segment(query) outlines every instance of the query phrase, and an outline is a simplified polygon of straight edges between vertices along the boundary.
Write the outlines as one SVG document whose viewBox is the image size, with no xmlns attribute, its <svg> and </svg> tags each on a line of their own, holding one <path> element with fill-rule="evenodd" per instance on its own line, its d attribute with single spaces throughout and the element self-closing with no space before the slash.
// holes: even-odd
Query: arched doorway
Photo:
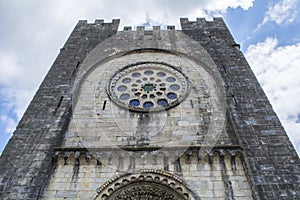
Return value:
<svg viewBox="0 0 300 200">
<path fill-rule="evenodd" d="M 154 200 L 158 199 L 175 200 L 185 200 L 192 199 L 189 190 L 178 176 L 163 171 L 157 170 L 144 170 L 139 173 L 134 173 L 119 175 L 111 179 L 102 185 L 97 191 L 97 195 L 95 200 L 136 200 Z"/>
</svg>

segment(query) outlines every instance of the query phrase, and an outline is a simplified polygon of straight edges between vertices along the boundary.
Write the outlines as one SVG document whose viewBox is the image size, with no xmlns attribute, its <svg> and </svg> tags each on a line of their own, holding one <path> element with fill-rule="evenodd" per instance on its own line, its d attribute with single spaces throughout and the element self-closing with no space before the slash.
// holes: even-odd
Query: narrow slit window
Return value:
<svg viewBox="0 0 300 200">
<path fill-rule="evenodd" d="M 107 101 L 105 100 L 103 104 L 102 110 L 106 110 L 105 109 Z"/>
</svg>

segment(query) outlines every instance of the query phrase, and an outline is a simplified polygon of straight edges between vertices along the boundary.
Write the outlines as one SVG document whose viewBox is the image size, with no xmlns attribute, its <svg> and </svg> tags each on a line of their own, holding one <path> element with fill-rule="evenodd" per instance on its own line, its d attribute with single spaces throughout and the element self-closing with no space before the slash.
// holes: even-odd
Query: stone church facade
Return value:
<svg viewBox="0 0 300 200">
<path fill-rule="evenodd" d="M 130 27 L 125 27 L 123 31 L 118 31 L 119 20 L 114 20 L 110 23 L 104 23 L 102 19 L 91 23 L 79 21 L 44 80 L 20 122 L 12 138 L 6 147 L 0 159 L 0 199 L 115 199 L 190 199 L 194 200 L 223 199 L 233 200 L 268 199 L 300 199 L 300 160 L 271 106 L 244 57 L 221 18 L 215 18 L 212 22 L 201 18 L 194 21 L 180 19 L 182 30 L 175 30 L 175 26 L 169 26 L 163 31 L 158 25 L 149 30 L 141 26 L 134 30 Z"/>
</svg>

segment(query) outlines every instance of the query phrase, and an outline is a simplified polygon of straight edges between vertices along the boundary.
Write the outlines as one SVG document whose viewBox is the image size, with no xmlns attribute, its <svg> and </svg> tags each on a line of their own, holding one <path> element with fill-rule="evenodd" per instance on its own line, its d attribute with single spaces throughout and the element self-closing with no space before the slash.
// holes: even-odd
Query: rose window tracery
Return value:
<svg viewBox="0 0 300 200">
<path fill-rule="evenodd" d="M 181 102 L 188 94 L 188 81 L 184 74 L 172 66 L 162 63 L 146 62 L 148 63 L 140 63 L 125 67 L 113 76 L 109 83 L 108 90 L 110 97 L 115 103 L 124 108 L 136 111 L 156 111 L 165 110 L 174 106 Z"/>
</svg>

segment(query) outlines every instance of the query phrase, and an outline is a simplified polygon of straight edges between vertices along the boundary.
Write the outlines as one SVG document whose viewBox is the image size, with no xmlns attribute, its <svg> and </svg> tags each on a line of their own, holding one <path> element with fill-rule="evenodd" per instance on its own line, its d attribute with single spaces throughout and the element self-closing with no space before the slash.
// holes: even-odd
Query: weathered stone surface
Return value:
<svg viewBox="0 0 300 200">
<path fill-rule="evenodd" d="M 112 160 L 110 165 L 97 165 L 95 156 L 90 159 L 87 156 L 87 150 L 77 148 L 72 151 L 64 152 L 60 150 L 57 156 L 57 167 L 50 181 L 49 186 L 45 191 L 43 197 L 45 199 L 53 199 L 66 198 L 73 194 L 72 199 L 82 199 L 96 197 L 101 198 L 101 196 L 110 194 L 111 189 L 116 190 L 119 195 L 118 189 L 127 184 L 124 180 L 132 181 L 143 175 L 141 182 L 150 181 L 143 185 L 151 187 L 151 181 L 159 177 L 161 178 L 154 183 L 166 184 L 164 186 L 175 184 L 173 188 L 182 187 L 186 187 L 184 193 L 191 199 L 203 198 L 214 199 L 226 199 L 228 195 L 225 193 L 230 190 L 236 198 L 252 199 L 252 192 L 249 183 L 247 179 L 241 159 L 241 154 L 238 152 L 232 155 L 236 162 L 232 162 L 229 151 L 223 152 L 223 149 L 214 149 L 213 159 L 214 163 L 210 164 L 208 159 L 209 155 L 207 155 L 200 160 L 197 155 L 199 149 L 191 149 L 191 154 L 189 158 L 183 154 L 180 158 L 180 178 L 176 168 L 176 164 L 168 159 L 168 171 L 164 171 L 165 165 L 161 160 L 164 156 L 157 158 L 157 164 L 153 162 L 155 155 L 149 155 L 143 163 L 144 168 L 138 169 L 141 161 L 138 161 L 141 156 L 137 154 L 134 156 L 136 169 L 132 170 L 129 162 L 131 155 L 122 155 L 122 150 L 118 150 Z M 102 163 L 108 163 L 109 156 L 104 156 L 112 151 L 105 149 L 101 149 L 102 157 L 97 159 Z M 76 167 L 74 160 L 74 156 L 77 152 L 81 152 L 78 161 L 79 164 L 77 172 Z M 173 149 L 163 151 L 167 157 L 172 157 L 174 153 Z M 231 186 L 226 186 L 225 182 L 231 183 Z M 168 175 L 168 177 L 161 177 L 163 175 Z M 116 170 L 117 166 L 123 166 L 121 167 Z M 223 153 L 225 153 L 225 157 L 222 157 Z M 67 159 L 65 155 L 68 155 Z"/>
<path fill-rule="evenodd" d="M 117 31 L 119 20 L 115 20 L 111 23 L 101 23 L 89 24 L 84 21 L 80 21 L 70 36 L 48 73 L 21 120 L 17 128 L 2 154 L 0 160 L 1 171 L 0 176 L 3 180 L 0 184 L 0 199 L 37 199 L 41 197 L 42 192 L 48 181 L 52 172 L 52 158 L 54 154 L 53 148 L 61 145 L 66 128 L 68 125 L 71 113 L 71 106 L 72 90 L 75 76 L 83 60 L 90 51 L 98 44 L 102 41 L 114 35 Z"/>
<path fill-rule="evenodd" d="M 190 199 L 300 199 L 300 161 L 292 145 L 254 75 L 222 19 L 216 17 L 213 22 L 198 18 L 195 23 L 181 18 L 182 30 L 175 30 L 173 25 L 164 30 L 156 26 L 151 31 L 139 26 L 135 32 L 129 26 L 118 32 L 119 20 L 114 20 L 109 24 L 97 19 L 92 25 L 84 21 L 79 21 L 48 73 L 20 122 L 13 136 L 0 158 L 0 199 L 94 199 L 101 193 L 98 188 L 113 188 L 110 183 L 117 180 L 112 177 L 119 176 L 121 172 L 134 177 L 146 169 L 157 170 L 177 176 L 183 181 Z M 190 93 L 179 105 L 164 112 L 144 114 L 131 113 L 118 108 L 110 99 L 106 92 L 108 80 L 124 66 L 142 60 L 168 63 L 182 71 L 190 80 Z M 137 142 L 130 137 L 131 130 L 152 130 L 162 126 L 161 133 L 151 136 L 151 140 L 139 146 Z M 141 122 L 149 119 L 148 128 Z M 220 122 L 226 119 L 223 130 L 218 130 L 223 126 Z"/>
<path fill-rule="evenodd" d="M 182 31 L 201 44 L 209 53 L 218 67 L 220 73 L 226 85 L 227 103 L 227 109 L 229 118 L 234 127 L 234 131 L 238 136 L 243 150 L 244 162 L 246 169 L 254 195 L 254 199 L 296 199 L 300 198 L 299 194 L 300 188 L 300 161 L 289 139 L 281 125 L 268 100 L 258 83 L 254 75 L 242 54 L 239 50 L 235 48 L 235 42 L 227 29 L 222 19 L 215 19 L 211 23 L 199 18 L 196 22 L 191 22 L 186 19 L 181 19 Z"/>
</svg>

